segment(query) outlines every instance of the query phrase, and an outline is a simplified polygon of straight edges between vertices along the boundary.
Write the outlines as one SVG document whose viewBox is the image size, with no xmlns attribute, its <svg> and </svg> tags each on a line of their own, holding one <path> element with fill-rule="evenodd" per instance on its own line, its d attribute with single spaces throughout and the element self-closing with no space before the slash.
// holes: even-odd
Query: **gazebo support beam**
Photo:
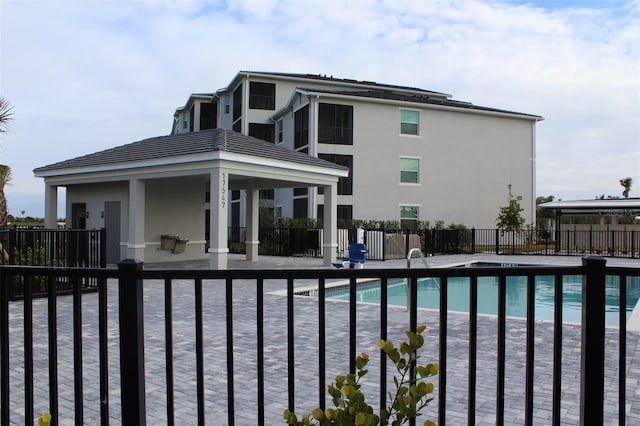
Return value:
<svg viewBox="0 0 640 426">
<path fill-rule="evenodd" d="M 245 237 L 246 255 L 246 261 L 257 261 L 258 257 L 259 237 L 258 231 L 259 229 L 259 190 L 255 189 L 251 184 L 246 191 L 247 196 L 246 199 L 246 233 Z"/>
<path fill-rule="evenodd" d="M 210 246 L 209 250 L 210 264 L 210 268 L 216 270 L 226 270 L 228 257 L 228 209 L 230 198 L 228 187 L 229 176 L 227 170 L 220 168 L 214 168 L 210 176 Z"/>
<path fill-rule="evenodd" d="M 325 266 L 331 266 L 336 258 L 338 245 L 337 242 L 337 183 L 324 187 L 324 207 L 323 230 L 323 262 Z"/>
</svg>

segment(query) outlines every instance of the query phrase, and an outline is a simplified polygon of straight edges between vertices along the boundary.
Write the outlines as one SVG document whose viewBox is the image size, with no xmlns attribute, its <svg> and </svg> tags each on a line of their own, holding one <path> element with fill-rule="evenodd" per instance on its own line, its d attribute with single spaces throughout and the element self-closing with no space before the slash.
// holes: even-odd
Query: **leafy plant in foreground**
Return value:
<svg viewBox="0 0 640 426">
<path fill-rule="evenodd" d="M 372 406 L 368 404 L 361 389 L 360 380 L 369 371 L 365 369 L 370 359 L 365 352 L 356 357 L 356 374 L 337 375 L 334 383 L 329 384 L 328 391 L 335 408 L 322 409 L 318 408 L 300 418 L 288 410 L 284 410 L 283 417 L 287 424 L 299 426 L 328 425 L 349 426 L 353 425 L 362 426 L 387 425 L 398 426 L 404 424 L 410 419 L 418 417 L 421 410 L 433 400 L 432 394 L 434 386 L 431 382 L 419 381 L 438 374 L 438 364 L 429 363 L 424 365 L 418 365 L 417 361 L 420 357 L 416 351 L 424 345 L 422 333 L 426 327 L 420 325 L 415 332 L 407 331 L 408 340 L 395 347 L 391 341 L 378 340 L 378 346 L 395 366 L 396 374 L 393 378 L 395 390 L 388 393 L 389 405 L 379 411 L 379 415 L 375 414 Z M 435 425 L 431 420 L 425 420 L 423 425 Z"/>
</svg>

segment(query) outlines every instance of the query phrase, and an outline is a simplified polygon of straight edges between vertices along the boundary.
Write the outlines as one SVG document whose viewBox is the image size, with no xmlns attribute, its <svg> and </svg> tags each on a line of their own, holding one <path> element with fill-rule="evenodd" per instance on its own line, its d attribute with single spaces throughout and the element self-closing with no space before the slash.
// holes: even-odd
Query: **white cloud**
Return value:
<svg viewBox="0 0 640 426">
<path fill-rule="evenodd" d="M 0 4 L 0 93 L 14 104 L 16 119 L 1 140 L 0 160 L 12 165 L 15 183 L 8 191 L 12 212 L 11 194 L 34 194 L 34 208 L 42 208 L 41 181 L 33 177 L 32 168 L 86 153 L 169 132 L 174 109 L 182 105 L 190 93 L 212 91 L 225 86 L 240 69 L 323 74 L 413 86 L 452 94 L 456 98 L 482 105 L 542 115 L 546 118 L 537 128 L 537 173 L 539 194 L 566 198 L 590 198 L 601 193 L 617 195 L 619 178 L 631 175 L 640 186 L 640 5 L 639 1 L 558 2 L 470 0 L 415 2 L 401 1 L 296 1 L 292 0 L 166 1 L 136 1 L 57 2 L 4 0 Z"/>
</svg>

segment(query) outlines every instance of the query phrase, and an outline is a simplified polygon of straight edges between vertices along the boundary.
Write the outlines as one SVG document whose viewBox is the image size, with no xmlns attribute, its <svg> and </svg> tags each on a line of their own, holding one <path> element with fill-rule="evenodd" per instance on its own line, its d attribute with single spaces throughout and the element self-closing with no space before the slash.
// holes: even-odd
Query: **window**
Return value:
<svg viewBox="0 0 640 426">
<path fill-rule="evenodd" d="M 194 110 L 194 106 L 192 106 L 189 113 L 189 118 L 190 116 L 189 123 L 189 131 L 192 132 L 194 131 L 194 125 L 195 117 Z"/>
<path fill-rule="evenodd" d="M 249 104 L 249 108 L 252 109 L 275 110 L 275 84 L 270 83 L 250 82 Z"/>
<path fill-rule="evenodd" d="M 304 187 L 300 188 L 294 188 L 293 191 L 293 195 L 296 196 L 304 196 L 308 195 L 308 188 Z"/>
<path fill-rule="evenodd" d="M 410 228 L 416 228 L 418 224 L 419 212 L 419 206 L 400 206 L 400 224 L 401 228 L 405 229 Z"/>
<path fill-rule="evenodd" d="M 274 126 L 275 125 L 271 124 L 249 123 L 249 135 L 266 141 L 272 143 L 274 142 Z"/>
<path fill-rule="evenodd" d="M 276 122 L 276 144 L 280 144 L 283 143 L 283 122 L 284 121 L 280 120 Z"/>
<path fill-rule="evenodd" d="M 262 200 L 274 200 L 275 196 L 275 192 L 274 189 L 263 189 L 259 190 L 259 199 Z"/>
<path fill-rule="evenodd" d="M 200 106 L 201 113 L 200 114 L 200 130 L 213 129 L 217 128 L 217 103 L 202 103 Z"/>
<path fill-rule="evenodd" d="M 419 184 L 419 166 L 420 160 L 416 158 L 400 158 L 400 183 L 406 183 Z"/>
<path fill-rule="evenodd" d="M 308 136 L 309 114 L 309 107 L 308 105 L 295 112 L 294 122 L 294 148 L 300 148 L 308 145 Z"/>
<path fill-rule="evenodd" d="M 280 205 L 276 206 L 275 205 L 274 212 L 274 217 L 277 219 L 282 218 L 282 210 L 284 208 Z"/>
<path fill-rule="evenodd" d="M 230 95 L 225 95 L 224 98 L 224 110 L 225 114 L 229 114 L 230 112 L 230 107 L 231 99 Z"/>
<path fill-rule="evenodd" d="M 300 219 L 308 219 L 308 202 L 307 198 L 298 198 L 293 200 L 293 218 Z"/>
<path fill-rule="evenodd" d="M 337 187 L 337 195 L 353 195 L 353 156 L 349 155 L 331 154 L 318 154 L 318 158 L 324 160 L 347 167 L 349 170 L 349 176 L 339 179 Z M 318 194 L 324 194 L 324 188 L 318 187 Z"/>
<path fill-rule="evenodd" d="M 242 85 L 239 85 L 233 93 L 233 120 L 234 122 L 240 118 L 242 114 Z"/>
<path fill-rule="evenodd" d="M 337 205 L 337 221 L 349 221 L 353 220 L 353 205 Z M 317 209 L 317 220 L 323 220 L 324 216 L 324 204 L 318 204 Z"/>
<path fill-rule="evenodd" d="M 401 134 L 412 135 L 419 135 L 419 111 L 407 110 L 400 110 L 401 118 Z"/>
<path fill-rule="evenodd" d="M 240 133 L 242 132 L 242 120 L 238 120 L 233 124 L 232 129 L 234 131 Z"/>
<path fill-rule="evenodd" d="M 320 103 L 318 120 L 319 124 L 318 129 L 318 143 L 338 144 L 353 145 L 353 107 L 349 105 L 341 105 Z"/>
</svg>

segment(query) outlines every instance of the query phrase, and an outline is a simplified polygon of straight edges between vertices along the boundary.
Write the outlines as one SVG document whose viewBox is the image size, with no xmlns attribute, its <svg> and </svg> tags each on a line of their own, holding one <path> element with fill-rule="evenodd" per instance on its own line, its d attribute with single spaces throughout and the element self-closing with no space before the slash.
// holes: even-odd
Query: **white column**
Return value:
<svg viewBox="0 0 640 426">
<path fill-rule="evenodd" d="M 230 199 L 230 195 L 228 189 L 228 173 L 223 169 L 217 168 L 212 171 L 210 178 L 210 246 L 209 250 L 210 260 L 210 268 L 216 270 L 223 270 L 227 269 L 228 247 L 228 212 Z"/>
<path fill-rule="evenodd" d="M 52 185 L 45 183 L 45 228 L 50 229 L 57 229 L 57 220 L 58 198 L 58 186 Z"/>
<path fill-rule="evenodd" d="M 144 261 L 145 243 L 145 181 L 132 178 L 129 182 L 129 212 L 127 258 Z"/>
<path fill-rule="evenodd" d="M 246 208 L 246 234 L 245 238 L 246 252 L 246 260 L 251 261 L 256 261 L 258 258 L 258 249 L 259 243 L 258 239 L 259 219 L 259 190 L 252 187 L 247 187 Z"/>
<path fill-rule="evenodd" d="M 330 186 L 324 186 L 324 194 L 323 243 L 323 253 L 324 265 L 329 266 L 336 260 L 337 248 L 338 247 L 337 240 L 337 183 L 335 183 Z"/>
</svg>

